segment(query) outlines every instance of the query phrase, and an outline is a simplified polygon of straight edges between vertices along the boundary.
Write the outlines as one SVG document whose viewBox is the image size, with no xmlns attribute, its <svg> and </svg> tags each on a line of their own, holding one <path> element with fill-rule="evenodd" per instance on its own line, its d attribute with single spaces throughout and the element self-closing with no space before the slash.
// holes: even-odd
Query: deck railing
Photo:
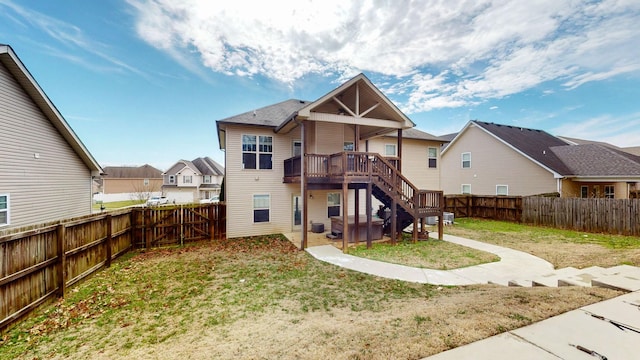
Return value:
<svg viewBox="0 0 640 360">
<path fill-rule="evenodd" d="M 341 181 L 345 178 L 366 178 L 374 183 L 398 201 L 400 205 L 408 211 L 420 216 L 432 213 L 441 209 L 443 202 L 443 195 L 441 191 L 420 190 L 409 181 L 396 167 L 397 159 L 388 159 L 376 153 L 346 151 L 330 155 L 318 154 L 306 154 L 307 164 L 307 178 L 312 179 L 325 179 L 329 182 L 333 179 Z M 285 160 L 285 177 L 301 177 L 302 158 L 298 156 Z"/>
</svg>

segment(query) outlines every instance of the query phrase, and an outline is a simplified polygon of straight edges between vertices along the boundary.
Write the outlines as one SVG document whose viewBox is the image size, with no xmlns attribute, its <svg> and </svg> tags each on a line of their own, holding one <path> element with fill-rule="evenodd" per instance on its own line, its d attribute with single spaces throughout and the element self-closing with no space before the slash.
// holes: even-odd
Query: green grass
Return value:
<svg viewBox="0 0 640 360">
<path fill-rule="evenodd" d="M 499 257 L 493 254 L 435 239 L 431 239 L 426 241 L 419 241 L 414 243 L 406 238 L 395 245 L 388 243 L 376 243 L 368 250 L 365 245 L 361 245 L 350 251 L 351 255 L 362 257 L 370 259 L 408 266 L 444 270 L 472 266 L 490 262 L 499 261 Z"/>
<path fill-rule="evenodd" d="M 526 225 L 508 222 L 490 220 L 467 218 L 456 219 L 454 227 L 472 231 L 475 235 L 475 240 L 484 241 L 495 243 L 495 239 L 504 239 L 505 241 L 510 237 L 516 241 L 523 239 L 536 243 L 547 243 L 551 242 L 562 243 L 587 244 L 597 244 L 610 249 L 625 249 L 640 248 L 640 237 L 627 236 L 608 234 L 588 233 L 576 231 Z"/>
<path fill-rule="evenodd" d="M 144 345 L 161 343 L 186 332 L 191 326 L 218 327 L 273 309 L 289 313 L 300 314 L 319 311 L 328 312 L 338 308 L 354 311 L 380 311 L 389 300 L 418 298 L 427 299 L 440 293 L 433 286 L 378 278 L 337 267 L 314 259 L 304 252 L 298 252 L 292 244 L 281 235 L 228 240 L 223 243 L 211 243 L 143 252 L 131 252 L 69 291 L 67 297 L 42 310 L 0 338 L 0 358 L 36 358 L 56 356 L 69 357 L 86 342 L 93 342 L 98 347 L 117 347 L 123 351 Z"/>
</svg>

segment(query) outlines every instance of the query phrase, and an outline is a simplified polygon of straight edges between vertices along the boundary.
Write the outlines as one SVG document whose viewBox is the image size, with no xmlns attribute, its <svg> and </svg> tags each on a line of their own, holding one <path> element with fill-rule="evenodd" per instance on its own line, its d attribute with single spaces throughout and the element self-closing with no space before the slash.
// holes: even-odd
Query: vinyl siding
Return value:
<svg viewBox="0 0 640 360">
<path fill-rule="evenodd" d="M 440 190 L 440 172 L 441 166 L 440 147 L 440 143 L 436 142 L 412 139 L 403 139 L 402 148 L 402 174 L 406 177 L 418 188 L 424 190 Z M 397 144 L 397 138 L 385 137 L 380 137 L 369 140 L 369 151 L 380 154 L 384 156 L 385 145 L 390 144 Z M 428 168 L 428 147 L 436 148 L 438 153 L 437 164 L 437 168 Z"/>
<path fill-rule="evenodd" d="M 227 234 L 228 238 L 256 235 L 291 232 L 292 226 L 292 194 L 300 194 L 300 184 L 283 184 L 284 166 L 284 160 L 291 157 L 291 146 L 293 139 L 300 139 L 299 129 L 295 129 L 290 133 L 285 135 L 275 134 L 271 129 L 246 126 L 229 125 L 226 131 L 226 140 L 225 165 L 226 171 L 225 192 L 225 201 L 227 205 Z M 247 169 L 242 169 L 242 134 L 273 136 L 273 146 L 272 169 L 261 170 Z M 270 221 L 263 223 L 253 223 L 253 196 L 259 194 L 270 194 Z"/>
<path fill-rule="evenodd" d="M 557 191 L 557 181 L 551 173 L 475 126 L 470 126 L 454 143 L 450 144 L 442 158 L 441 165 L 441 182 L 443 191 L 447 194 L 461 194 L 461 184 L 471 184 L 471 194 L 482 195 L 496 195 L 496 185 L 509 185 L 509 195 L 519 195 L 523 196 L 553 192 Z M 471 152 L 471 169 L 461 169 L 461 153 Z"/>
<path fill-rule="evenodd" d="M 139 179 L 131 178 L 124 179 L 120 178 L 114 179 L 109 179 L 105 178 L 103 181 L 103 193 L 106 194 L 132 193 L 145 191 L 156 192 L 161 190 L 162 186 L 162 179 L 149 179 L 149 186 L 144 186 L 144 179 L 140 178 Z"/>
<path fill-rule="evenodd" d="M 8 193 L 11 197 L 11 227 L 28 225 L 91 214 L 91 172 L 80 158 L 2 64 L 0 64 L 0 140 L 1 147 L 0 156 L 0 193 Z"/>
</svg>

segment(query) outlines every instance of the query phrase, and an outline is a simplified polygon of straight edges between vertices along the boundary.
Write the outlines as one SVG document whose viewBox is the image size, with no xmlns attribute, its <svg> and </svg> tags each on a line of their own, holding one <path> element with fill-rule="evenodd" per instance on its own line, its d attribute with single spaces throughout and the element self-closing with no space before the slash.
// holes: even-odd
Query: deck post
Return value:
<svg viewBox="0 0 640 360">
<path fill-rule="evenodd" d="M 343 254 L 348 252 L 349 233 L 350 231 L 349 227 L 348 214 L 348 183 L 345 181 L 343 181 L 342 187 L 343 207 L 342 205 L 343 219 L 343 231 L 342 235 L 343 239 Z"/>
<path fill-rule="evenodd" d="M 372 184 L 370 180 L 367 184 L 366 193 L 366 200 L 367 232 L 367 236 L 366 242 L 368 250 L 372 245 Z"/>
<path fill-rule="evenodd" d="M 397 241 L 397 201 L 395 196 L 392 200 L 391 217 L 391 227 L 390 234 L 392 242 L 395 245 Z"/>
<path fill-rule="evenodd" d="M 355 190 L 354 197 L 354 225 L 355 229 L 354 234 L 354 241 L 355 245 L 358 245 L 359 243 L 360 238 L 359 233 L 360 226 L 359 215 L 359 200 L 360 202 L 359 195 L 360 189 L 355 187 L 354 192 Z M 370 226 L 370 222 L 366 225 Z"/>
<path fill-rule="evenodd" d="M 308 243 L 308 227 L 308 192 L 307 175 L 308 169 L 307 146 L 307 138 L 305 122 L 301 122 L 302 144 L 302 151 L 301 188 L 301 197 L 303 205 L 303 211 L 301 231 L 302 232 L 301 241 L 301 250 L 307 249 Z"/>
<path fill-rule="evenodd" d="M 401 172 L 402 170 L 402 136 L 403 130 L 398 128 L 397 133 L 397 158 L 398 156 L 397 170 Z"/>
<path fill-rule="evenodd" d="M 443 226 L 444 206 L 444 196 L 442 191 L 438 195 L 438 199 L 439 211 L 438 209 L 439 214 L 438 219 L 439 217 L 438 224 L 438 236 L 439 240 L 443 240 L 443 230 L 444 230 Z"/>
</svg>

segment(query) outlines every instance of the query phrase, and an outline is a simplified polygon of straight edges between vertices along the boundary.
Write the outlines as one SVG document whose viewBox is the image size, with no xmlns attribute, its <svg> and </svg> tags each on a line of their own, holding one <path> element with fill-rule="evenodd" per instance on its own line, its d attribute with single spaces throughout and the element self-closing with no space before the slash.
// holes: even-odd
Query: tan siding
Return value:
<svg viewBox="0 0 640 360">
<path fill-rule="evenodd" d="M 126 179 L 119 178 L 115 179 L 109 179 L 105 178 L 103 181 L 103 191 L 105 194 L 109 194 L 132 193 L 145 191 L 152 192 L 160 191 L 162 187 L 162 179 L 149 179 L 149 186 L 144 186 L 144 179 L 134 179 L 130 178 Z"/>
<path fill-rule="evenodd" d="M 90 171 L 32 100 L 17 83 L 4 66 L 0 64 L 0 136 L 3 140 L 0 155 L 0 193 L 9 193 L 11 197 L 11 226 L 19 226 L 90 214 L 91 210 L 91 176 Z"/>
<path fill-rule="evenodd" d="M 292 216 L 291 201 L 293 193 L 300 194 L 300 186 L 296 184 L 283 184 L 282 180 L 284 172 L 284 160 L 290 157 L 292 138 L 299 138 L 299 130 L 286 135 L 274 134 L 271 129 L 236 126 L 228 126 L 226 134 L 226 155 L 225 164 L 227 175 L 225 184 L 227 209 L 227 237 L 234 237 L 276 233 L 283 233 L 290 232 L 292 227 Z M 241 136 L 244 134 L 273 136 L 273 169 L 267 170 L 260 170 L 242 169 Z M 253 194 L 269 194 L 271 198 L 270 223 L 253 223 Z"/>
<path fill-rule="evenodd" d="M 530 195 L 557 191 L 557 181 L 553 177 L 552 173 L 542 168 L 475 126 L 470 126 L 460 138 L 450 145 L 442 158 L 441 183 L 445 194 L 457 194 L 461 192 L 461 184 L 471 184 L 471 193 L 481 195 L 496 195 L 496 185 L 509 185 L 509 195 Z M 471 169 L 461 169 L 461 154 L 465 152 L 471 152 Z"/>
<path fill-rule="evenodd" d="M 345 124 L 329 123 L 317 122 L 316 127 L 315 140 L 317 153 L 322 154 L 331 154 L 343 151 L 344 141 L 344 132 Z"/>
</svg>

